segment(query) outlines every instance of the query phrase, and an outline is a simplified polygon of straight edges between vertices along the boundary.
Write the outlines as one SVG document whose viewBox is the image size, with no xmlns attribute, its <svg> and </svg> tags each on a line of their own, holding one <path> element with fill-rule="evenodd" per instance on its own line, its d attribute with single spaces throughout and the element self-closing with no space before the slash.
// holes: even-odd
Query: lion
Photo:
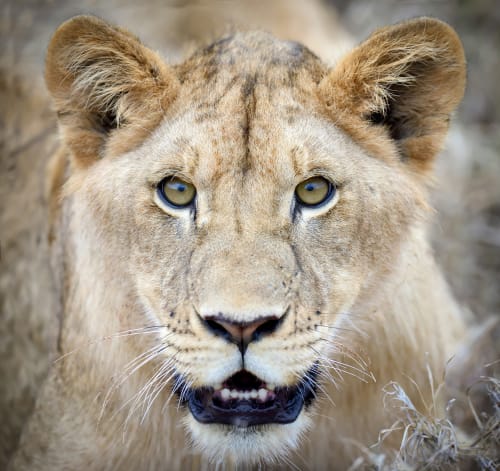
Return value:
<svg viewBox="0 0 500 471">
<path fill-rule="evenodd" d="M 54 271 L 60 294 L 61 317 L 57 343 L 59 358 L 53 363 L 9 469 L 198 469 L 269 466 L 314 469 L 346 469 L 362 448 L 373 445 L 394 420 L 383 407 L 384 386 L 393 381 L 406 386 L 415 405 L 432 403 L 434 397 L 428 374 L 439 378 L 465 332 L 462 316 L 435 262 L 427 238 L 429 185 L 434 158 L 442 147 L 451 116 L 464 94 L 466 62 L 459 38 L 450 26 L 433 18 L 418 18 L 380 29 L 329 68 L 303 44 L 278 39 L 262 31 L 236 32 L 201 48 L 179 65 L 169 65 L 128 31 L 91 16 L 77 16 L 59 26 L 47 51 L 45 79 L 58 119 L 61 143 L 50 164 L 50 218 Z M 381 444 L 390 452 L 393 442 Z"/>
</svg>

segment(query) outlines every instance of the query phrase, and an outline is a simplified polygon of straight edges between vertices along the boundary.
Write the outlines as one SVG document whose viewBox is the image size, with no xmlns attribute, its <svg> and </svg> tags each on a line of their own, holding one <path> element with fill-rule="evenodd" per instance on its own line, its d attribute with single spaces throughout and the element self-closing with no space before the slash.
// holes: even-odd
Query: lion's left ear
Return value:
<svg viewBox="0 0 500 471">
<path fill-rule="evenodd" d="M 450 26 L 438 20 L 430 18 L 418 18 L 379 30 L 340 61 L 322 81 L 319 86 L 319 94 L 331 118 L 358 142 L 375 155 L 382 156 L 392 149 L 417 170 L 426 171 L 441 148 L 448 127 L 450 116 L 463 97 L 466 72 L 464 52 L 458 36 Z M 397 145 L 388 145 L 390 140 Z"/>
</svg>

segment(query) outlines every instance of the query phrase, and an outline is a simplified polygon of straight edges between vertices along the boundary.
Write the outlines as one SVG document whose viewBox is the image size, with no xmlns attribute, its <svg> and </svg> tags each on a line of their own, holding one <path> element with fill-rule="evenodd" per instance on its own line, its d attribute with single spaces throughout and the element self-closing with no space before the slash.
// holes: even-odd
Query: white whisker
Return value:
<svg viewBox="0 0 500 471">
<path fill-rule="evenodd" d="M 100 421 L 104 413 L 104 411 L 113 393 L 131 376 L 142 367 L 156 358 L 169 347 L 164 344 L 160 344 L 154 346 L 145 352 L 142 353 L 127 364 L 124 368 L 123 374 L 113 382 L 108 390 L 104 399 L 99 420 Z M 130 400 L 129 400 L 118 409 L 113 416 L 114 417 Z"/>
<path fill-rule="evenodd" d="M 107 340 L 145 334 L 152 334 L 160 332 L 164 330 L 166 326 L 164 325 L 154 325 L 152 326 L 147 326 L 134 329 L 129 329 L 112 334 L 106 335 L 97 339 L 91 340 L 72 350 L 60 356 L 53 361 L 53 365 L 61 361 L 67 357 L 83 349 L 84 348 L 92 346 Z"/>
</svg>

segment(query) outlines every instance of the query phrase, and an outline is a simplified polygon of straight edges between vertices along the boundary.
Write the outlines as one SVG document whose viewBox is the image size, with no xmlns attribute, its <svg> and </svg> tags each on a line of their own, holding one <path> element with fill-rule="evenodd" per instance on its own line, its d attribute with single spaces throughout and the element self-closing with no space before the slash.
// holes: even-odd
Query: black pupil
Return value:
<svg viewBox="0 0 500 471">
<path fill-rule="evenodd" d="M 315 184 L 310 182 L 311 183 L 309 183 L 305 186 L 305 190 L 309 192 L 311 192 L 318 188 L 317 187 Z"/>
<path fill-rule="evenodd" d="M 176 191 L 183 192 L 186 190 L 186 185 L 185 185 L 181 183 L 177 183 L 174 188 L 175 188 Z"/>
</svg>

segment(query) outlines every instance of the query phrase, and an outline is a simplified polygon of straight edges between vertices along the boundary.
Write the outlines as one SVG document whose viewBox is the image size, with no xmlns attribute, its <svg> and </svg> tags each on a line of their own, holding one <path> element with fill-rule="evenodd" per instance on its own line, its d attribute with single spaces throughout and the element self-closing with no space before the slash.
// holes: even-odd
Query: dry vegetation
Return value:
<svg viewBox="0 0 500 471">
<path fill-rule="evenodd" d="M 500 380 L 492 377 L 483 377 L 469 387 L 466 394 L 468 409 L 475 419 L 475 429 L 467 434 L 450 419 L 452 409 L 456 406 L 454 398 L 449 400 L 444 417 L 437 413 L 434 404 L 426 405 L 425 411 L 417 410 L 402 387 L 396 383 L 389 384 L 385 389 L 387 411 L 397 409 L 399 417 L 391 428 L 380 432 L 380 442 L 395 433 L 402 433 L 400 448 L 395 457 L 377 453 L 377 446 L 370 449 L 362 449 L 360 457 L 351 466 L 350 471 L 358 470 L 395 471 L 426 470 L 432 471 L 461 470 L 477 470 L 496 471 L 500 463 Z M 482 387 L 482 408 L 480 413 L 471 398 L 472 390 L 477 387 Z M 439 386 L 435 392 L 436 396 L 442 393 L 443 389 Z"/>
</svg>

